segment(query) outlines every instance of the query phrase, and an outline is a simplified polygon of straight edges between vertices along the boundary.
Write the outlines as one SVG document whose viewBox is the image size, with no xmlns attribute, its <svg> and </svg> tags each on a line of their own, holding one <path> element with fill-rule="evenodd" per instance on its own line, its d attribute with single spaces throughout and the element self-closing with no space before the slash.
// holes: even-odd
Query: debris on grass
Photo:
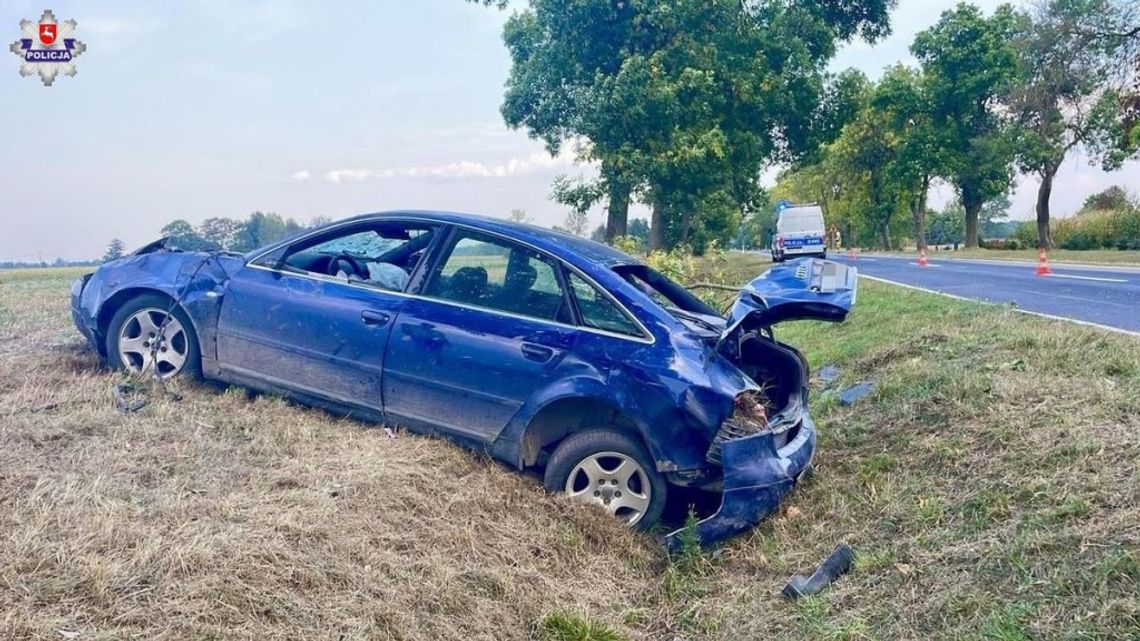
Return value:
<svg viewBox="0 0 1140 641">
<path fill-rule="evenodd" d="M 839 404 L 843 406 L 849 406 L 870 395 L 875 390 L 875 383 L 872 381 L 865 381 L 859 383 L 840 392 L 838 396 Z"/>
<path fill-rule="evenodd" d="M 838 379 L 841 373 L 841 370 L 839 366 L 835 364 L 825 364 L 818 372 L 817 376 L 823 383 L 827 384 L 833 382 Z"/>
</svg>

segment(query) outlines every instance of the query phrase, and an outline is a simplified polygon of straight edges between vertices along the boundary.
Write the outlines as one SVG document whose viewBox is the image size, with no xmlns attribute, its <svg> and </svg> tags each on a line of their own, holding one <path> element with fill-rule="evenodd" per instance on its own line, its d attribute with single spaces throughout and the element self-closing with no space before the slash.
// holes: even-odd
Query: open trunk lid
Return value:
<svg viewBox="0 0 1140 641">
<path fill-rule="evenodd" d="M 723 342 L 739 332 L 768 327 L 783 321 L 808 319 L 842 322 L 857 298 L 857 270 L 853 267 L 822 259 L 807 258 L 776 265 L 742 288 L 728 316 L 726 327 L 719 340 Z"/>
</svg>

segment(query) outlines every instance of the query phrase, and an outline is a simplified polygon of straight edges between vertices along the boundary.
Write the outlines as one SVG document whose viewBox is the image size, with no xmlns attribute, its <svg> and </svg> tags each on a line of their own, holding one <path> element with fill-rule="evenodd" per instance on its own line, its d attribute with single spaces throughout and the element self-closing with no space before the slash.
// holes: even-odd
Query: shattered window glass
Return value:
<svg viewBox="0 0 1140 641">
<path fill-rule="evenodd" d="M 563 290 L 558 281 L 555 263 L 530 250 L 506 241 L 472 232 L 465 231 L 457 235 L 446 257 L 424 290 L 424 295 L 545 320 L 571 322 Z"/>
<path fill-rule="evenodd" d="M 588 327 L 633 336 L 641 336 L 641 332 L 633 322 L 626 317 L 614 303 L 596 288 L 575 273 L 569 272 L 568 282 L 577 302 L 583 324 Z"/>
<path fill-rule="evenodd" d="M 434 227 L 418 223 L 397 223 L 396 222 L 353 227 L 333 231 L 303 241 L 292 247 L 281 262 L 281 267 L 289 271 L 330 276 L 352 283 L 364 284 L 390 291 L 404 291 L 410 281 L 410 276 L 422 257 L 434 234 Z"/>
</svg>

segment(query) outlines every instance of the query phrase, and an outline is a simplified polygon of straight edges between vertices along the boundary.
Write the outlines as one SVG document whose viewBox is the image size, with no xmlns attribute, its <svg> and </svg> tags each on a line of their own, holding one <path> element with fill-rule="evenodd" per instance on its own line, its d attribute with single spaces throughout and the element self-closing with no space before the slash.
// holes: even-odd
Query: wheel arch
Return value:
<svg viewBox="0 0 1140 641">
<path fill-rule="evenodd" d="M 109 333 L 109 324 L 116 313 L 126 304 L 135 299 L 145 295 L 153 295 L 160 296 L 172 302 L 176 301 L 170 293 L 157 288 L 149 287 L 130 287 L 116 292 L 105 300 L 100 306 L 96 317 L 98 334 L 102 338 L 99 347 L 103 356 L 107 356 L 105 344 Z M 177 309 L 183 313 L 191 322 L 191 329 L 194 333 L 196 338 L 200 338 L 201 334 L 192 315 L 180 304 L 176 304 Z M 199 340 L 199 350 L 203 349 Z"/>
<path fill-rule="evenodd" d="M 520 467 L 529 467 L 538 463 L 542 451 L 560 442 L 572 434 L 590 429 L 605 428 L 625 433 L 638 440 L 647 451 L 653 452 L 639 424 L 634 417 L 607 400 L 589 396 L 576 395 L 556 398 L 544 404 L 527 423 L 519 442 L 519 455 Z"/>
</svg>

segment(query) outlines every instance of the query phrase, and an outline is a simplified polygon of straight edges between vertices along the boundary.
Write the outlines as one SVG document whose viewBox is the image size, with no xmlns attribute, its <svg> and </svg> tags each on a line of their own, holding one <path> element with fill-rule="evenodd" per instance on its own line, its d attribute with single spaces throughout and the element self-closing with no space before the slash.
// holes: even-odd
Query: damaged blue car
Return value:
<svg viewBox="0 0 1140 641">
<path fill-rule="evenodd" d="M 555 231 L 472 215 L 432 212 L 395 212 L 364 215 L 338 222 L 247 254 L 183 251 L 162 239 L 75 282 L 70 299 L 76 326 L 112 367 L 157 377 L 198 376 L 278 394 L 360 418 L 447 437 L 519 468 L 540 470 L 547 489 L 602 508 L 636 528 L 648 528 L 658 522 L 672 486 L 691 486 L 722 492 L 721 509 L 698 524 L 698 536 L 705 544 L 750 528 L 772 512 L 810 466 L 817 436 L 807 408 L 809 371 L 805 357 L 773 336 L 774 324 L 800 318 L 842 322 L 856 298 L 856 270 L 827 260 L 803 259 L 776 266 L 744 287 L 726 317 L 642 262 L 605 245 Z"/>
</svg>

